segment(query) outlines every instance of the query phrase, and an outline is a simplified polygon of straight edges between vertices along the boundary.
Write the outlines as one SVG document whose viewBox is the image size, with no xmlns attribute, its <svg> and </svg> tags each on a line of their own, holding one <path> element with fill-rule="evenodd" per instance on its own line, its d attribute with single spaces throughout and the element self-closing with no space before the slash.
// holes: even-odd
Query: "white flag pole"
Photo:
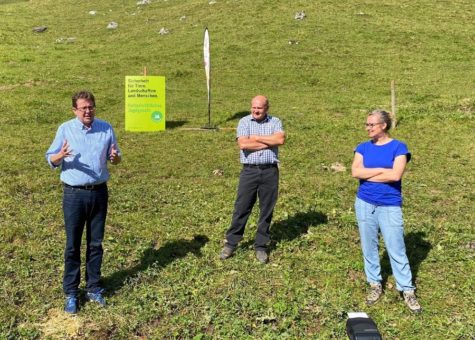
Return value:
<svg viewBox="0 0 475 340">
<path fill-rule="evenodd" d="M 210 73 L 211 69 L 210 60 L 210 45 L 209 32 L 207 27 L 206 26 L 204 33 L 204 45 L 203 49 L 204 57 L 204 64 L 207 82 L 208 105 L 208 128 L 211 128 L 211 84 Z"/>
<path fill-rule="evenodd" d="M 391 107 L 393 119 L 392 126 L 393 127 L 390 127 L 395 129 L 397 125 L 396 112 L 396 91 L 395 80 L 391 80 Z"/>
</svg>

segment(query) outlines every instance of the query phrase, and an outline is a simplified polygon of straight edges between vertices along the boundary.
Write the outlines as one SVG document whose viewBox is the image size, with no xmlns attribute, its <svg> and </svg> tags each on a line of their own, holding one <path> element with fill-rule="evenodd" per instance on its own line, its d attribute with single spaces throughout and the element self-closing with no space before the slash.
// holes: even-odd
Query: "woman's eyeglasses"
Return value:
<svg viewBox="0 0 475 340">
<path fill-rule="evenodd" d="M 372 128 L 377 125 L 384 124 L 382 123 L 365 123 L 365 125 L 364 123 L 365 127 L 369 127 Z"/>
</svg>

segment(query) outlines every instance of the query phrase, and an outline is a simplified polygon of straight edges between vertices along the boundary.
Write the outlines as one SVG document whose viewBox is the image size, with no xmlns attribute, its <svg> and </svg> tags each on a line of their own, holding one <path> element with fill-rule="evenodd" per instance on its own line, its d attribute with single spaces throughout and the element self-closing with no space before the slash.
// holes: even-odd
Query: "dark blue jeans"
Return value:
<svg viewBox="0 0 475 340">
<path fill-rule="evenodd" d="M 66 243 L 64 255 L 65 267 L 64 266 L 63 290 L 66 295 L 78 295 L 79 291 L 81 259 L 81 244 L 84 227 L 86 225 L 86 273 L 85 275 L 87 291 L 95 293 L 101 290 L 101 268 L 103 256 L 103 250 L 102 243 L 104 235 L 105 224 L 108 204 L 108 190 L 106 184 L 92 190 L 79 189 L 65 186 L 63 190 L 63 207 L 66 235 Z"/>
<path fill-rule="evenodd" d="M 234 208 L 231 225 L 226 234 L 226 244 L 234 249 L 242 239 L 247 221 L 258 196 L 260 212 L 254 247 L 257 250 L 265 250 L 270 242 L 270 226 L 273 214 L 273 210 L 277 201 L 278 195 L 278 191 L 279 171 L 277 167 L 272 167 L 264 169 L 243 167 L 240 176 L 237 196 Z"/>
</svg>

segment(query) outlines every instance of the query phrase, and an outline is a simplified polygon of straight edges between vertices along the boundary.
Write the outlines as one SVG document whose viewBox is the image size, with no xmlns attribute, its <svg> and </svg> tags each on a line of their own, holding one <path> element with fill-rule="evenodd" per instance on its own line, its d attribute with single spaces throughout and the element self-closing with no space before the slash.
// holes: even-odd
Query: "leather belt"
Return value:
<svg viewBox="0 0 475 340">
<path fill-rule="evenodd" d="M 65 187 L 77 189 L 86 190 L 97 190 L 106 186 L 106 182 L 103 182 L 103 183 L 91 185 L 78 186 L 74 186 L 64 183 L 63 182 L 64 186 Z"/>
<path fill-rule="evenodd" d="M 252 168 L 262 169 L 275 168 L 277 167 L 277 163 L 274 163 L 270 164 L 243 164 L 243 167 Z"/>
</svg>

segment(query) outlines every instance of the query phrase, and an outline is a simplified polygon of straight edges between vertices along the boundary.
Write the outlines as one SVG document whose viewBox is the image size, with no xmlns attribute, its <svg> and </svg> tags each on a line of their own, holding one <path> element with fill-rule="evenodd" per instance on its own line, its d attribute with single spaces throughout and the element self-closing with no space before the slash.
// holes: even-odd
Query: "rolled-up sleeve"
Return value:
<svg viewBox="0 0 475 340">
<path fill-rule="evenodd" d="M 59 165 L 56 165 L 51 162 L 51 155 L 57 154 L 60 150 L 64 139 L 62 126 L 60 126 L 57 131 L 56 135 L 52 143 L 46 153 L 46 159 L 48 163 L 52 169 L 55 169 L 59 167 Z"/>
</svg>

